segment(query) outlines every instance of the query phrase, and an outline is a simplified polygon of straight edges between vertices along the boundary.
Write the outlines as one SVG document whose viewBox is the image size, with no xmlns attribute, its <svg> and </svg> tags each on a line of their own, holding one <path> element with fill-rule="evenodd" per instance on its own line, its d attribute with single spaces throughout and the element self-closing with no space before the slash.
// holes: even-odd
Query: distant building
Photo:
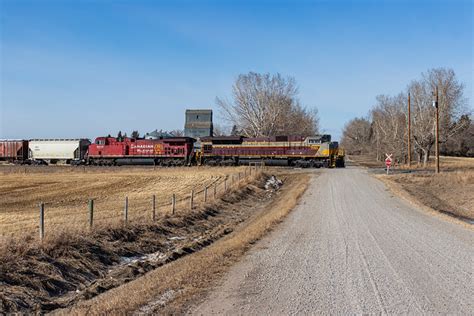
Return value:
<svg viewBox="0 0 474 316">
<path fill-rule="evenodd" d="M 167 132 L 160 130 L 161 131 L 156 130 L 149 133 L 146 133 L 144 136 L 145 139 L 152 139 L 156 140 L 157 139 L 161 139 L 166 138 L 173 137 L 173 135 Z"/>
<path fill-rule="evenodd" d="M 197 139 L 208 136 L 213 136 L 212 110 L 207 110 L 203 109 L 197 110 L 191 110 L 187 109 L 185 116 L 185 127 L 184 132 L 185 136 L 190 137 Z"/>
</svg>

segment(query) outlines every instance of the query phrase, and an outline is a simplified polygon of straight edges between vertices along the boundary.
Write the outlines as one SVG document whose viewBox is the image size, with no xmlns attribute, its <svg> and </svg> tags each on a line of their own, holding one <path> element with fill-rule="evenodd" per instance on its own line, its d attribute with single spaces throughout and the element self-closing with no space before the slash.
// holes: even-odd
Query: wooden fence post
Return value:
<svg viewBox="0 0 474 316">
<path fill-rule="evenodd" d="M 214 199 L 216 199 L 217 191 L 217 185 L 215 182 L 214 187 Z"/>
<path fill-rule="evenodd" d="M 204 190 L 204 202 L 206 203 L 207 202 L 208 194 L 208 187 L 206 186 Z"/>
<path fill-rule="evenodd" d="M 40 217 L 39 228 L 40 240 L 43 240 L 44 238 L 45 233 L 44 230 L 44 203 L 40 203 Z"/>
<path fill-rule="evenodd" d="M 94 201 L 95 200 L 91 199 L 89 201 L 89 226 L 91 230 L 93 226 L 93 222 L 94 206 Z"/>
<path fill-rule="evenodd" d="M 173 216 L 175 214 L 176 202 L 176 197 L 174 193 L 172 196 L 172 212 Z"/>
<path fill-rule="evenodd" d="M 156 197 L 154 194 L 152 197 L 152 220 L 155 221 L 156 219 Z"/>
<path fill-rule="evenodd" d="M 241 174 L 239 171 L 238 176 L 238 182 L 240 182 L 241 178 Z"/>
<path fill-rule="evenodd" d="M 227 176 L 224 180 L 224 192 L 228 191 L 227 190 Z"/>
<path fill-rule="evenodd" d="M 190 203 L 190 208 L 192 211 L 194 204 L 193 204 L 194 202 L 194 188 L 191 192 Z"/>
<path fill-rule="evenodd" d="M 125 199 L 124 215 L 124 222 L 127 223 L 128 221 L 128 195 Z"/>
</svg>

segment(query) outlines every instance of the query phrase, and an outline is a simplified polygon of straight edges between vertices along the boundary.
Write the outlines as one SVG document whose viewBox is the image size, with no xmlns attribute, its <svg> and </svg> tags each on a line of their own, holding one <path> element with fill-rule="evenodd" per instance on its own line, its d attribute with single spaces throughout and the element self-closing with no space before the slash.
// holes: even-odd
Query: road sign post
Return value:
<svg viewBox="0 0 474 316">
<path fill-rule="evenodd" d="M 436 111 L 435 120 L 436 125 L 434 126 L 436 127 L 435 132 L 435 143 L 436 163 L 436 170 L 435 168 L 436 173 L 440 173 L 440 165 L 439 160 L 440 162 L 439 153 L 439 101 L 438 90 L 438 86 L 436 86 L 436 89 L 434 94 L 433 107 L 434 105 Z"/>
<path fill-rule="evenodd" d="M 389 172 L 392 162 L 392 158 L 393 154 L 385 154 L 386 156 L 385 162 L 387 173 L 388 176 Z"/>
</svg>

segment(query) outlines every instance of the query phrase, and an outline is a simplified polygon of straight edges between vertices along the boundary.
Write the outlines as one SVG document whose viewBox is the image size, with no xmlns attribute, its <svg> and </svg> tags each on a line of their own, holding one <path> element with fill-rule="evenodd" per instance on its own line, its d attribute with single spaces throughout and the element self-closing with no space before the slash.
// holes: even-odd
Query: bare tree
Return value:
<svg viewBox="0 0 474 316">
<path fill-rule="evenodd" d="M 377 160 L 382 160 L 384 157 L 383 153 L 393 153 L 398 160 L 407 160 L 407 110 L 406 98 L 407 94 L 411 93 L 412 133 L 415 152 L 419 162 L 427 163 L 435 143 L 435 109 L 432 104 L 434 91 L 438 86 L 439 96 L 440 124 L 440 143 L 445 144 L 446 152 L 450 142 L 457 147 L 456 152 L 471 152 L 466 147 L 471 143 L 467 140 L 454 144 L 454 137 L 469 137 L 469 129 L 471 124 L 470 115 L 466 108 L 466 100 L 463 96 L 464 85 L 459 83 L 453 70 L 441 68 L 436 68 L 422 74 L 421 79 L 413 81 L 409 84 L 407 91 L 394 96 L 381 95 L 376 97 L 376 103 L 370 112 L 370 140 L 366 139 L 368 131 L 366 123 L 354 120 L 346 125 L 343 136 L 343 143 L 354 152 L 358 146 L 363 151 L 360 139 L 365 139 L 370 148 L 367 152 L 372 153 Z"/>
<path fill-rule="evenodd" d="M 418 162 L 424 162 L 425 165 L 427 161 L 435 140 L 434 133 L 434 126 L 435 122 L 434 111 L 432 107 L 432 92 L 431 87 L 424 82 L 420 81 L 413 81 L 408 88 L 411 94 L 412 116 L 412 130 L 415 149 L 416 155 L 417 153 Z"/>
<path fill-rule="evenodd" d="M 418 160 L 425 165 L 429 159 L 430 153 L 435 143 L 435 108 L 432 106 L 433 94 L 437 86 L 439 91 L 440 131 L 440 142 L 444 143 L 467 127 L 467 120 L 460 123 L 459 119 L 466 111 L 466 100 L 463 95 L 464 88 L 463 84 L 459 83 L 453 69 L 437 68 L 422 74 L 422 79 L 411 83 L 408 88 L 412 96 L 413 114 L 413 136 L 415 144 L 415 150 L 418 154 Z"/>
<path fill-rule="evenodd" d="M 449 138 L 446 143 L 443 143 L 440 149 L 441 153 L 445 155 L 460 156 L 465 156 L 474 157 L 474 125 L 471 118 L 469 114 L 465 114 L 460 117 L 458 121 L 454 123 L 456 129 L 459 129 L 458 126 L 462 126 L 463 127 L 459 133 L 454 137 Z"/>
<path fill-rule="evenodd" d="M 214 124 L 213 131 L 213 136 L 226 136 L 230 134 L 229 130 L 231 129 L 227 126 L 223 126 L 219 124 Z"/>
<path fill-rule="evenodd" d="M 138 131 L 137 130 L 133 130 L 135 131 L 132 131 L 131 136 L 131 138 L 138 139 L 140 135 Z"/>
<path fill-rule="evenodd" d="M 370 153 L 372 136 L 372 129 L 371 122 L 366 118 L 355 118 L 350 121 L 344 126 L 341 144 L 349 154 L 365 154 Z"/>
<path fill-rule="evenodd" d="M 233 125 L 230 133 L 231 136 L 238 136 L 242 135 L 242 132 L 239 130 L 238 129 L 236 125 Z"/>
<path fill-rule="evenodd" d="M 404 96 L 401 94 L 393 97 L 383 95 L 377 96 L 377 103 L 371 112 L 373 136 L 376 152 L 375 152 L 377 161 L 385 158 L 384 153 L 389 153 L 394 154 L 395 159 L 402 160 L 406 160 L 406 118 Z"/>
<path fill-rule="evenodd" d="M 297 134 L 306 135 L 315 134 L 318 130 L 318 119 L 316 110 L 309 110 L 301 106 L 296 98 L 298 91 L 294 78 L 290 77 L 285 78 L 280 75 L 261 74 L 250 72 L 251 73 L 239 75 L 234 84 L 232 89 L 233 101 L 229 101 L 217 98 L 216 102 L 221 109 L 225 118 L 246 136 L 258 137 L 256 136 L 293 135 Z"/>
<path fill-rule="evenodd" d="M 314 135 L 318 133 L 319 129 L 319 121 L 318 112 L 316 108 L 309 110 L 303 107 L 299 103 L 295 103 L 292 108 L 285 112 L 281 115 L 277 124 L 277 128 L 274 135 Z"/>
<path fill-rule="evenodd" d="M 174 129 L 176 130 L 172 130 L 168 132 L 170 134 L 175 137 L 183 137 L 184 135 L 184 130 L 180 129 Z"/>
</svg>

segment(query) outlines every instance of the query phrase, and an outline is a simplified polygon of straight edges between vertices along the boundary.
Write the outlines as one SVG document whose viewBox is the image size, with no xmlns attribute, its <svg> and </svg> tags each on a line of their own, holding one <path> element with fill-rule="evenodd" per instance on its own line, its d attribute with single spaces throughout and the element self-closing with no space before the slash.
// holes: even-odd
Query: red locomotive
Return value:
<svg viewBox="0 0 474 316">
<path fill-rule="evenodd" d="M 193 161 L 194 155 L 193 148 L 195 140 L 189 137 L 174 137 L 159 139 L 137 139 L 125 137 L 120 138 L 110 137 L 98 137 L 93 144 L 89 145 L 87 163 L 94 165 L 115 165 L 138 164 L 147 164 L 167 166 L 176 166 L 189 165 Z"/>
</svg>

